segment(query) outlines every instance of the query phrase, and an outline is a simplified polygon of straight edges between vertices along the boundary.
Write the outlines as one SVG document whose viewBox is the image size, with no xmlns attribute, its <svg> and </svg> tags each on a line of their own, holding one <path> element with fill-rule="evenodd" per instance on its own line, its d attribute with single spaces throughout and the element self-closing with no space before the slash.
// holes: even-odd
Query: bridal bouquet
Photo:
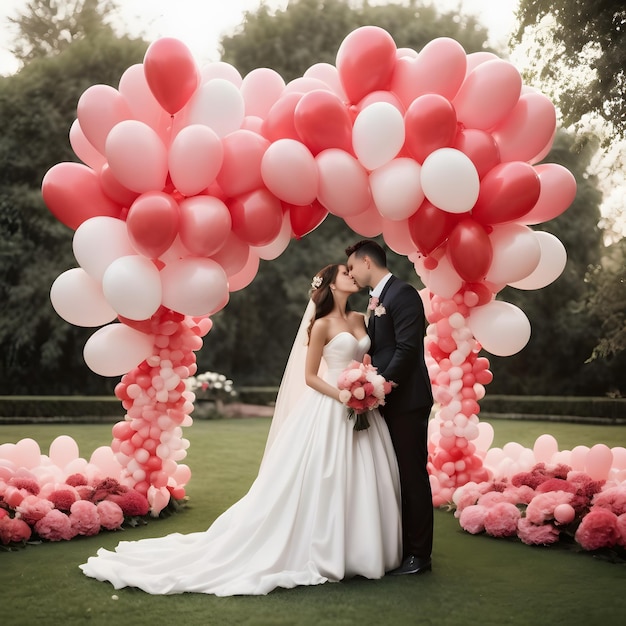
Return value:
<svg viewBox="0 0 626 626">
<path fill-rule="evenodd" d="M 366 354 L 362 362 L 353 360 L 345 370 L 340 374 L 337 384 L 340 391 L 340 401 L 348 406 L 348 419 L 355 419 L 354 430 L 368 429 L 370 425 L 367 416 L 367 412 L 385 404 L 385 397 L 391 390 L 394 384 L 377 373 L 377 369 L 372 365 L 370 356 Z"/>
</svg>

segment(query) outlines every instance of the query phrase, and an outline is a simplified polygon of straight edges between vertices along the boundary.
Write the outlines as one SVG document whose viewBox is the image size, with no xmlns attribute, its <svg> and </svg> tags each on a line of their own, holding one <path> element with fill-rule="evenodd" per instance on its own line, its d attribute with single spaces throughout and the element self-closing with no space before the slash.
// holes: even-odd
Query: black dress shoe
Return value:
<svg viewBox="0 0 626 626">
<path fill-rule="evenodd" d="M 389 575 L 420 574 L 428 571 L 432 571 L 432 562 L 430 558 L 425 559 L 413 556 L 409 556 L 404 559 L 401 565 L 397 568 L 388 572 Z"/>
</svg>

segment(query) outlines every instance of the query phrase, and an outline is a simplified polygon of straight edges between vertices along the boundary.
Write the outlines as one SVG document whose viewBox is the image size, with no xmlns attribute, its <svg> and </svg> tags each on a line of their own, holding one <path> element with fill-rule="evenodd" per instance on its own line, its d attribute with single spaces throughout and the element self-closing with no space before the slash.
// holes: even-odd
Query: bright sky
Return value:
<svg viewBox="0 0 626 626">
<path fill-rule="evenodd" d="M 219 40 L 223 35 L 232 33 L 242 22 L 245 11 L 255 11 L 264 0 L 118 0 L 119 10 L 119 20 L 122 30 L 134 36 L 142 36 L 150 41 L 166 36 L 179 38 L 186 43 L 200 64 L 219 60 Z M 459 8 L 462 12 L 477 15 L 490 31 L 490 43 L 504 43 L 514 23 L 514 13 L 519 0 L 431 0 L 441 11 Z M 0 5 L 0 75 L 8 75 L 18 70 L 18 64 L 8 50 L 14 33 L 6 17 L 14 17 L 24 10 L 28 0 L 1 0 Z M 265 0 L 265 4 L 272 9 L 285 9 L 289 0 Z M 388 3 L 400 3 L 400 0 L 392 0 Z M 384 4 L 386 0 L 379 0 L 378 4 Z"/>
</svg>

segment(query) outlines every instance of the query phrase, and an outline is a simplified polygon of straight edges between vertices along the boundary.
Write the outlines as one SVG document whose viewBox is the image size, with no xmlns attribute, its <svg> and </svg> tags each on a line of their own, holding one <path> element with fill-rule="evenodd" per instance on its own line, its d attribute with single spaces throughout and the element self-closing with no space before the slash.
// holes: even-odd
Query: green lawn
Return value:
<svg viewBox="0 0 626 626">
<path fill-rule="evenodd" d="M 110 585 L 85 577 L 77 567 L 101 546 L 113 548 L 120 539 L 130 540 L 169 533 L 204 530 L 219 513 L 244 494 L 256 475 L 269 425 L 266 417 L 234 420 L 198 421 L 184 432 L 192 443 L 186 461 L 192 470 L 188 505 L 181 513 L 138 527 L 65 542 L 47 543 L 12 552 L 0 551 L 0 625 L 149 625 L 178 622 L 182 625 L 383 625 L 410 624 L 446 626 L 476 625 L 585 625 L 589 624 L 622 625 L 626 611 L 626 565 L 609 563 L 589 555 L 555 547 L 545 548 L 525 546 L 519 542 L 465 534 L 452 514 L 438 509 L 435 516 L 434 572 L 418 577 L 387 577 L 378 581 L 357 579 L 335 584 L 275 591 L 267 596 L 219 598 L 194 594 L 175 596 L 151 596 L 135 589 L 114 590 Z M 626 443 L 626 426 L 599 426 L 536 422 L 493 421 L 496 447 L 512 440 L 531 447 L 538 435 L 548 432 L 556 437 L 562 449 L 598 443 L 614 446 Z M 94 448 L 109 444 L 111 425 L 0 425 L 0 443 L 13 442 L 28 436 L 38 441 L 44 453 L 55 436 L 68 433 L 78 442 L 82 456 L 88 457 Z"/>
</svg>

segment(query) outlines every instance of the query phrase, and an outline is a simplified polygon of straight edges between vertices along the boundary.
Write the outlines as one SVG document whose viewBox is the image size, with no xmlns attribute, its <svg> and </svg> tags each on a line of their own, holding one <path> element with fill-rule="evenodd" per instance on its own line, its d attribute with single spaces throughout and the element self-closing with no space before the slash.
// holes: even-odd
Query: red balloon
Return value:
<svg viewBox="0 0 626 626">
<path fill-rule="evenodd" d="M 540 180 L 533 166 L 528 163 L 520 161 L 510 161 L 498 165 L 490 170 L 481 181 L 479 195 L 472 212 L 472 217 L 485 224 L 496 224 L 516 221 L 528 213 L 536 203 L 540 194 Z"/>
<path fill-rule="evenodd" d="M 174 38 L 161 38 L 150 45 L 146 52 L 143 63 L 146 80 L 152 93 L 161 106 L 172 115 L 176 113 L 185 106 L 199 85 L 200 75 L 196 63 L 190 51 L 182 41 Z"/>
<path fill-rule="evenodd" d="M 231 231 L 226 239 L 224 244 L 217 253 L 213 254 L 211 258 L 220 264 L 228 276 L 236 274 L 246 266 L 251 253 L 250 246 L 232 231 Z"/>
<path fill-rule="evenodd" d="M 140 194 L 125 187 L 116 179 L 107 163 L 102 166 L 99 174 L 100 184 L 105 194 L 115 202 L 120 204 L 123 207 L 129 207 Z"/>
<path fill-rule="evenodd" d="M 408 218 L 408 226 L 411 239 L 419 251 L 425 255 L 429 255 L 445 241 L 456 224 L 458 220 L 457 215 L 441 210 L 425 199 L 414 214 Z"/>
<path fill-rule="evenodd" d="M 105 194 L 100 184 L 98 176 L 92 169 L 85 165 L 72 162 L 63 162 L 55 165 L 47 171 L 42 182 L 42 193 L 43 199 L 48 208 L 55 217 L 64 224 L 74 230 L 88 219 L 98 216 L 120 217 L 122 207 Z"/>
<path fill-rule="evenodd" d="M 300 137 L 296 129 L 294 119 L 295 108 L 302 98 L 304 94 L 295 92 L 289 92 L 277 100 L 270 109 L 262 124 L 262 135 L 272 142 L 285 138 L 294 139 L 299 141 Z"/>
<path fill-rule="evenodd" d="M 151 258 L 156 258 L 165 252 L 172 244 L 178 232 L 180 216 L 179 206 L 170 195 L 162 192 L 155 191 L 142 194 L 132 205 L 129 210 L 126 222 L 130 241 L 135 249 L 145 256 Z"/>
<path fill-rule="evenodd" d="M 491 242 L 483 226 L 470 218 L 463 218 L 455 227 L 448 239 L 447 253 L 452 265 L 462 279 L 469 282 L 479 282 L 484 278 L 491 264 L 493 253 Z"/>
<path fill-rule="evenodd" d="M 495 140 L 491 134 L 478 129 L 467 128 L 459 130 L 453 143 L 452 147 L 462 152 L 470 158 L 476 168 L 480 179 L 495 166 L 500 163 L 500 159 L 498 146 Z"/>
<path fill-rule="evenodd" d="M 457 124 L 456 113 L 453 106 L 448 99 L 441 95 L 431 93 L 417 97 L 407 108 L 404 118 L 406 135 L 405 146 L 412 157 L 421 164 L 431 152 L 437 149 L 451 146 L 457 130 Z"/>
<path fill-rule="evenodd" d="M 348 110 L 339 97 L 330 91 L 322 90 L 314 90 L 303 95 L 295 108 L 294 115 L 294 122 L 299 138 L 310 150 L 315 155 L 328 148 L 338 148 L 352 154 L 352 122 Z"/>
<path fill-rule="evenodd" d="M 356 104 L 370 92 L 380 90 L 388 90 L 396 61 L 396 45 L 390 34 L 384 29 L 374 26 L 363 26 L 353 31 L 344 39 L 339 48 L 336 57 L 336 65 L 342 86 L 351 103 Z"/>
<path fill-rule="evenodd" d="M 289 211 L 289 215 L 292 231 L 296 238 L 300 239 L 315 229 L 326 219 L 328 212 L 316 199 L 312 204 L 304 206 L 300 206 L 283 203 L 283 206 Z"/>
<path fill-rule="evenodd" d="M 262 246 L 270 243 L 279 235 L 282 225 L 283 213 L 280 201 L 266 189 L 260 189 L 234 198 L 228 204 L 232 219 L 232 231 L 245 242 L 252 246 Z"/>
</svg>

